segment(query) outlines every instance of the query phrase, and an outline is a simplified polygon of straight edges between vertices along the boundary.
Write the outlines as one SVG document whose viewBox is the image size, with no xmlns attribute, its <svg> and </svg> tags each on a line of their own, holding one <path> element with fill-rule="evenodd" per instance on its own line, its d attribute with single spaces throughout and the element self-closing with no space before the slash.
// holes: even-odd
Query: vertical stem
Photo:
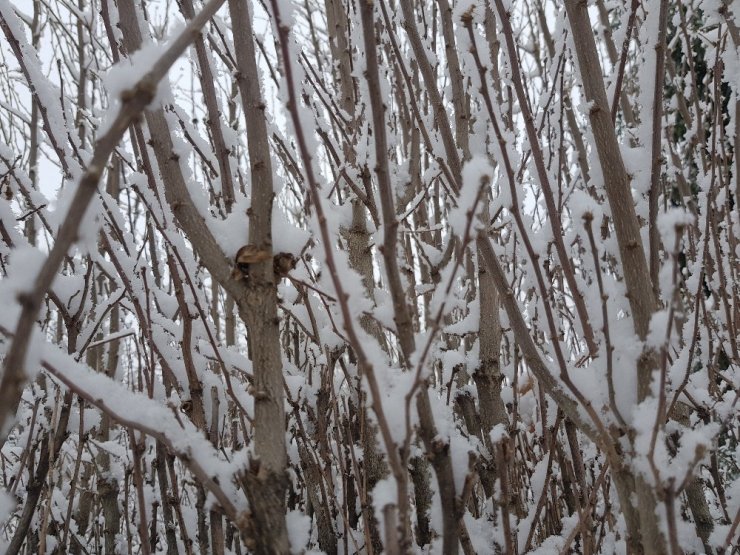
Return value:
<svg viewBox="0 0 740 555">
<path fill-rule="evenodd" d="M 661 186 L 662 150 L 662 124 L 665 71 L 666 42 L 668 11 L 668 0 L 660 0 L 658 24 L 658 35 L 655 46 L 656 64 L 652 112 L 652 124 L 651 167 L 649 197 L 649 221 L 650 273 L 654 294 L 658 298 L 659 292 L 658 274 L 660 267 L 660 237 L 657 225 L 658 205 Z"/>
</svg>

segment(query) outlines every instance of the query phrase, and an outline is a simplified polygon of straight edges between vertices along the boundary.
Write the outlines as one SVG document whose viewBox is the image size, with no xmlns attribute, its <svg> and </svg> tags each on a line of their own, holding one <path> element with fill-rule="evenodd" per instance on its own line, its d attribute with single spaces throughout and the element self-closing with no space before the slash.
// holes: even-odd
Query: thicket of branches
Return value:
<svg viewBox="0 0 740 555">
<path fill-rule="evenodd" d="M 264 0 L 256 1 L 0 0 L 0 359 L 0 550 L 9 553 L 459 553 L 731 553 L 740 535 L 740 432 L 738 415 L 740 314 L 739 115 L 740 30 L 730 0 L 520 0 Z"/>
</svg>

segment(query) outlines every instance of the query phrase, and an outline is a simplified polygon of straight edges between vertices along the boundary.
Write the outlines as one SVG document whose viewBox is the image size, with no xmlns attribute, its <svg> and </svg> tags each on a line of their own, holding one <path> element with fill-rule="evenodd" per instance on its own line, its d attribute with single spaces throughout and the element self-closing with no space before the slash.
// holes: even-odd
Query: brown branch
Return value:
<svg viewBox="0 0 740 555">
<path fill-rule="evenodd" d="M 58 232 L 54 246 L 38 274 L 30 291 L 21 295 L 19 301 L 23 307 L 15 332 L 15 338 L 5 359 L 4 371 L 0 386 L 0 443 L 4 443 L 10 428 L 7 424 L 8 417 L 15 412 L 26 381 L 25 360 L 36 317 L 47 291 L 51 285 L 68 250 L 76 240 L 86 211 L 96 192 L 98 183 L 110 155 L 131 123 L 135 121 L 154 97 L 158 83 L 194 39 L 203 25 L 212 17 L 225 0 L 212 0 L 180 34 L 143 77 L 123 96 L 121 106 L 114 120 L 105 134 L 97 140 L 92 159 L 81 179 L 64 220 Z"/>
</svg>

